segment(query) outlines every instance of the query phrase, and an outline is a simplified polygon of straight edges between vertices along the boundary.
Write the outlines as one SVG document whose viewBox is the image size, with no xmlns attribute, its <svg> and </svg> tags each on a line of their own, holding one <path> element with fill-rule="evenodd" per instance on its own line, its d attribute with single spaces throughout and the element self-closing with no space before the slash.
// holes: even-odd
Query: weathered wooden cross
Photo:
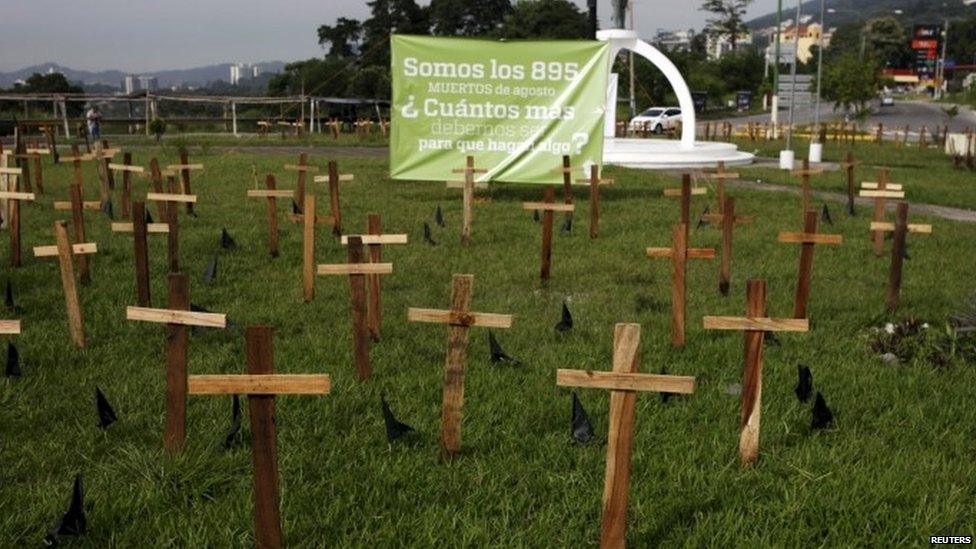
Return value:
<svg viewBox="0 0 976 549">
<path fill-rule="evenodd" d="M 72 212 L 72 226 L 75 242 L 85 242 L 86 236 L 84 210 L 98 210 L 102 204 L 98 201 L 83 201 L 83 189 L 77 176 L 74 182 L 69 185 L 70 201 L 57 201 L 53 202 L 54 209 L 60 211 L 67 210 Z M 90 284 L 90 269 L 88 258 L 83 255 L 78 258 L 79 279 L 82 285 Z"/>
<path fill-rule="evenodd" d="M 393 274 L 393 263 L 367 263 L 364 258 L 363 241 L 362 236 L 349 236 L 346 241 L 348 256 L 348 264 L 320 264 L 317 268 L 317 275 L 348 275 L 350 284 L 351 306 L 353 330 L 353 338 L 356 375 L 359 380 L 365 380 L 371 376 L 372 370 L 369 358 L 370 334 L 367 312 L 367 298 L 366 275 L 374 275 Z"/>
<path fill-rule="evenodd" d="M 440 323 L 449 325 L 449 335 L 444 377 L 440 443 L 442 457 L 451 458 L 459 453 L 461 442 L 461 414 L 464 398 L 464 387 L 469 328 L 477 326 L 481 327 L 505 329 L 512 327 L 513 316 L 502 314 L 470 312 L 470 306 L 473 290 L 474 275 L 464 275 L 454 274 L 453 279 L 451 306 L 450 310 L 444 310 L 413 308 L 408 308 L 408 320 L 414 322 Z"/>
<path fill-rule="evenodd" d="M 589 232 L 591 238 L 597 238 L 599 234 L 600 204 L 599 186 L 604 185 L 613 185 L 614 179 L 604 179 L 600 177 L 600 166 L 594 164 L 590 166 L 590 174 L 589 178 L 583 179 L 578 179 L 576 182 L 588 185 L 590 190 L 590 223 Z"/>
<path fill-rule="evenodd" d="M 556 173 L 562 174 L 564 202 L 567 205 L 573 205 L 573 177 L 574 169 L 572 166 L 570 155 L 562 155 L 562 165 L 556 169 Z M 573 211 L 569 210 L 565 212 L 565 218 L 568 223 L 572 223 L 573 217 Z"/>
<path fill-rule="evenodd" d="M 611 390 L 605 479 L 602 503 L 601 548 L 620 548 L 625 547 L 628 497 L 637 393 L 647 391 L 686 394 L 694 393 L 695 387 L 695 377 L 648 374 L 638 373 L 640 325 L 619 323 L 615 325 L 612 371 L 557 369 L 556 386 L 605 389 Z"/>
<path fill-rule="evenodd" d="M 380 264 L 382 256 L 382 245 L 408 244 L 408 234 L 382 234 L 381 219 L 378 214 L 367 214 L 367 234 L 353 236 L 359 236 L 363 245 L 367 246 L 369 264 Z M 368 287 L 367 318 L 367 324 L 373 341 L 379 341 L 382 322 L 380 274 L 365 274 Z M 350 237 L 343 235 L 341 239 L 341 245 L 348 245 Z"/>
<path fill-rule="evenodd" d="M 194 326 L 210 328 L 226 328 L 226 318 L 224 314 L 190 311 L 189 285 L 188 276 L 184 273 L 171 273 L 168 277 L 169 291 L 167 309 L 128 306 L 126 310 L 126 320 L 167 324 L 166 349 L 166 384 L 165 401 L 166 413 L 164 437 L 164 449 L 171 455 L 180 452 L 184 446 L 186 435 L 187 357 L 189 327 Z"/>
<path fill-rule="evenodd" d="M 873 222 L 884 222 L 886 214 L 886 199 L 900 199 L 905 197 L 903 186 L 889 181 L 890 170 L 886 168 L 879 168 L 878 173 L 878 182 L 862 182 L 860 197 L 874 198 L 874 205 Z M 884 231 L 872 231 L 873 248 L 876 257 L 882 257 L 884 249 Z"/>
<path fill-rule="evenodd" d="M 719 214 L 706 214 L 702 217 L 712 222 L 718 223 L 722 232 L 722 239 L 719 278 L 719 291 L 724 296 L 729 295 L 731 276 L 731 268 L 733 235 L 735 226 L 755 222 L 755 216 L 749 215 L 735 215 L 735 199 L 731 197 L 725 197 L 724 204 Z"/>
<path fill-rule="evenodd" d="M 169 234 L 171 227 L 169 223 L 146 223 L 145 203 L 137 201 L 132 206 L 133 222 L 112 222 L 111 227 L 112 232 L 133 233 L 135 273 L 137 294 L 137 305 L 144 307 L 151 307 L 147 234 Z"/>
<path fill-rule="evenodd" d="M 725 180 L 735 180 L 739 179 L 739 174 L 734 172 L 727 172 L 725 168 L 725 161 L 718 161 L 715 172 L 706 172 L 701 175 L 708 180 L 714 180 L 716 184 L 717 212 L 720 216 L 724 212 L 725 202 Z"/>
<path fill-rule="evenodd" d="M 292 198 L 294 201 L 295 191 L 276 189 L 276 182 L 273 174 L 267 174 L 265 181 L 265 189 L 251 189 L 247 191 L 246 196 L 250 198 L 265 198 L 267 202 L 268 238 L 269 254 L 273 257 L 278 257 L 279 253 L 278 217 L 277 208 L 277 198 Z"/>
<path fill-rule="evenodd" d="M 327 374 L 274 374 L 273 328 L 265 326 L 247 326 L 245 332 L 247 363 L 247 375 L 193 375 L 188 377 L 187 392 L 191 395 L 224 395 L 247 394 L 250 422 L 254 495 L 254 543 L 257 548 L 283 548 L 283 539 L 280 515 L 279 479 L 277 461 L 277 443 L 275 419 L 275 396 L 284 394 L 295 395 L 325 395 L 331 392 L 331 377 Z"/>
<path fill-rule="evenodd" d="M 62 286 L 65 299 L 67 317 L 71 336 L 76 346 L 82 349 L 85 345 L 85 336 L 82 312 L 75 279 L 73 256 L 77 255 L 79 260 L 88 254 L 97 253 L 97 245 L 93 242 L 84 242 L 72 244 L 65 221 L 55 221 L 54 226 L 56 245 L 34 247 L 33 252 L 35 257 L 58 257 Z"/>
<path fill-rule="evenodd" d="M 848 151 L 844 162 L 839 164 L 845 170 L 846 176 L 846 185 L 848 201 L 847 207 L 849 215 L 855 215 L 855 168 L 862 163 L 855 160 L 853 151 Z"/>
<path fill-rule="evenodd" d="M 781 231 L 778 236 L 779 243 L 801 244 L 801 249 L 793 316 L 798 319 L 807 318 L 807 306 L 810 290 L 810 284 L 813 260 L 814 248 L 815 244 L 823 244 L 838 245 L 842 244 L 843 239 L 842 235 L 828 234 L 818 234 L 817 229 L 819 213 L 813 211 L 807 211 L 805 217 L 803 233 Z"/>
<path fill-rule="evenodd" d="M 108 169 L 114 172 L 117 171 L 122 173 L 121 219 L 130 219 L 132 203 L 131 199 L 132 193 L 131 180 L 132 174 L 144 175 L 145 169 L 140 166 L 135 166 L 131 164 L 131 153 L 125 152 L 123 155 L 123 161 L 121 164 L 113 163 L 108 163 Z"/>
<path fill-rule="evenodd" d="M 811 188 L 810 179 L 812 175 L 819 175 L 823 173 L 823 168 L 810 168 L 809 159 L 804 158 L 802 162 L 802 169 L 792 171 L 792 176 L 799 176 L 801 180 L 802 212 L 801 219 L 805 219 L 806 212 L 811 211 Z"/>
<path fill-rule="evenodd" d="M 555 211 L 562 211 L 570 213 L 575 209 L 572 203 L 555 204 L 555 189 L 551 186 L 545 186 L 544 191 L 544 197 L 542 202 L 523 202 L 523 210 L 529 210 L 542 211 L 542 221 L 541 258 L 540 278 L 545 281 L 549 279 L 550 274 L 553 236 L 553 216 Z"/>
<path fill-rule="evenodd" d="M 745 344 L 741 399 L 739 453 L 741 466 L 751 466 L 758 457 L 760 425 L 764 332 L 786 331 L 791 332 L 807 332 L 809 325 L 807 319 L 779 319 L 766 317 L 766 290 L 765 279 L 749 279 L 747 283 L 747 306 L 746 317 L 734 317 L 704 316 L 703 325 L 704 329 L 744 331 Z"/>
<path fill-rule="evenodd" d="M 467 247 L 471 242 L 471 229 L 473 218 L 473 205 L 475 181 L 475 174 L 482 174 L 487 173 L 487 169 L 474 167 L 474 156 L 466 156 L 466 168 L 453 169 L 452 173 L 464 173 L 464 182 L 462 190 L 462 225 L 461 244 Z"/>
<path fill-rule="evenodd" d="M 147 192 L 146 201 L 155 201 L 167 206 L 161 209 L 165 214 L 164 218 L 168 226 L 168 257 L 169 269 L 171 273 L 179 272 L 179 238 L 178 203 L 192 204 L 197 202 L 196 195 L 181 194 L 181 184 L 172 176 L 168 177 L 169 193 Z"/>
<path fill-rule="evenodd" d="M 287 171 L 293 171 L 297 172 L 297 185 L 294 194 L 294 199 L 300 208 L 304 204 L 304 200 L 306 192 L 306 180 L 308 172 L 318 172 L 318 166 L 311 166 L 307 164 L 307 153 L 299 153 L 298 165 L 287 164 L 283 167 Z"/>
<path fill-rule="evenodd" d="M 341 235 L 342 231 L 342 223 L 340 202 L 339 183 L 344 182 L 349 182 L 354 180 L 354 174 L 339 174 L 336 161 L 329 161 L 327 167 L 328 173 L 324 176 L 314 176 L 313 181 L 317 183 L 324 182 L 328 184 L 333 231 L 334 235 Z"/>
<path fill-rule="evenodd" d="M 19 173 L 14 173 L 13 169 L 20 173 L 20 168 L 8 168 L 9 172 L 4 174 L 9 176 L 8 190 L 0 191 L 0 200 L 5 200 L 7 205 L 6 216 L 7 227 L 10 234 L 10 266 L 16 268 L 21 267 L 21 201 L 35 201 L 35 194 L 31 192 L 18 192 Z"/>
<path fill-rule="evenodd" d="M 192 195 L 190 179 L 191 171 L 199 171 L 204 169 L 204 165 L 200 163 L 190 164 L 188 158 L 188 154 L 185 150 L 180 152 L 180 164 L 167 165 L 167 169 L 171 170 L 178 171 L 180 178 L 181 194 L 188 195 Z M 194 208 L 195 201 L 186 201 L 186 212 L 192 216 L 194 213 Z"/>
<path fill-rule="evenodd" d="M 306 193 L 303 214 L 292 214 L 292 218 L 297 217 L 303 222 L 303 296 L 305 302 L 309 302 L 314 298 L 315 256 L 315 224 L 326 223 L 331 224 L 333 220 L 332 216 L 319 216 L 315 214 L 315 206 L 316 198 L 314 193 Z"/>
<path fill-rule="evenodd" d="M 686 232 L 686 239 L 690 230 L 690 217 L 691 197 L 698 195 L 706 195 L 708 190 L 704 187 L 692 187 L 690 174 L 682 174 L 682 183 L 680 188 L 667 188 L 663 190 L 663 196 L 670 198 L 679 198 L 680 215 L 679 222 L 685 226 Z"/>
<path fill-rule="evenodd" d="M 889 311 L 894 312 L 899 306 L 903 264 L 905 257 L 906 238 L 908 233 L 921 234 L 932 234 L 932 226 L 927 224 L 908 224 L 908 212 L 909 206 L 907 202 L 899 202 L 897 206 L 896 221 L 893 223 L 877 221 L 871 223 L 871 230 L 881 232 L 893 232 L 892 256 L 886 300 Z"/>
<path fill-rule="evenodd" d="M 686 277 L 687 263 L 689 259 L 714 259 L 715 253 L 714 248 L 688 248 L 687 228 L 684 224 L 680 223 L 674 226 L 671 247 L 667 248 L 660 248 L 650 247 L 646 249 L 646 255 L 651 258 L 661 258 L 670 259 L 672 263 L 671 290 L 671 311 L 670 336 L 672 347 L 682 347 L 685 343 L 686 321 L 686 300 L 687 296 Z"/>
</svg>

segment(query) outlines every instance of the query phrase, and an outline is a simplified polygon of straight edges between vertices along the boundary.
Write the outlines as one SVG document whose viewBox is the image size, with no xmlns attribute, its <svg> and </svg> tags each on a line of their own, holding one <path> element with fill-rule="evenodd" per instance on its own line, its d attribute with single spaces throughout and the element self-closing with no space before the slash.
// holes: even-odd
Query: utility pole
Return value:
<svg viewBox="0 0 976 549">
<path fill-rule="evenodd" d="M 637 114 L 636 110 L 635 91 L 635 78 L 634 55 L 633 51 L 629 50 L 628 64 L 629 68 L 629 101 L 630 115 L 632 120 Z M 629 29 L 634 31 L 634 15 L 633 8 L 634 2 L 631 0 L 627 0 L 627 10 L 629 13 Z"/>
<path fill-rule="evenodd" d="M 936 78 L 936 86 L 934 92 L 934 98 L 938 100 L 942 98 L 943 94 L 943 88 L 945 77 L 945 67 L 947 51 L 947 47 L 949 27 L 949 21 L 947 17 L 944 22 L 944 27 L 942 41 L 941 55 L 937 65 Z"/>
<path fill-rule="evenodd" d="M 824 41 L 824 33 L 826 28 L 825 21 L 825 15 L 826 11 L 825 6 L 826 0 L 821 0 L 820 9 L 820 33 L 818 41 L 818 60 L 817 69 L 816 100 L 814 118 L 814 133 L 809 150 L 808 159 L 811 163 L 819 163 L 822 159 L 822 145 L 819 140 L 820 132 L 821 100 L 821 87 Z"/>
<path fill-rule="evenodd" d="M 796 81 L 796 75 L 798 60 L 799 28 L 799 23 L 801 16 L 801 10 L 802 0 L 797 0 L 796 15 L 794 26 L 794 45 L 793 62 L 791 68 L 791 83 L 790 104 L 788 121 L 786 150 L 791 150 L 794 120 Z"/>
<path fill-rule="evenodd" d="M 777 0 L 776 25 L 773 68 L 773 89 L 771 101 L 771 122 L 774 140 L 777 136 L 778 114 L 778 109 L 779 103 L 778 99 L 779 83 L 779 65 L 781 50 L 781 40 L 782 0 Z"/>
</svg>

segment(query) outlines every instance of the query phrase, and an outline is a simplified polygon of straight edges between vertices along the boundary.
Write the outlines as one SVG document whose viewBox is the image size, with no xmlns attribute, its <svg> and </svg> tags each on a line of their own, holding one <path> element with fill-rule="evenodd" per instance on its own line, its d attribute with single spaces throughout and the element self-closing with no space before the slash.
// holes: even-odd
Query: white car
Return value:
<svg viewBox="0 0 976 549">
<path fill-rule="evenodd" d="M 667 130 L 675 129 L 681 120 L 681 109 L 676 107 L 653 107 L 646 110 L 634 118 L 630 122 L 630 130 L 635 131 L 641 130 L 646 127 L 655 134 L 659 134 Z"/>
<path fill-rule="evenodd" d="M 883 107 L 887 107 L 894 106 L 894 100 L 892 96 L 886 95 L 882 97 L 881 102 L 881 106 Z"/>
</svg>

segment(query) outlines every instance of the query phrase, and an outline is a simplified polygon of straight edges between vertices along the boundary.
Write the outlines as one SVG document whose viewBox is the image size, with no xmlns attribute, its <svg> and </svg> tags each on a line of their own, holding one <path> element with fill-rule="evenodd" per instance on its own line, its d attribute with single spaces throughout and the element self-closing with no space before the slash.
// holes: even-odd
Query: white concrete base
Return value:
<svg viewBox="0 0 976 549">
<path fill-rule="evenodd" d="M 783 170 L 793 170 L 795 165 L 795 152 L 791 150 L 780 150 L 779 164 L 779 168 Z"/>
<path fill-rule="evenodd" d="M 606 138 L 604 142 L 604 163 L 608 164 L 641 169 L 660 170 L 669 170 L 691 168 L 715 168 L 720 160 L 727 166 L 752 164 L 755 155 L 739 151 L 734 144 L 715 142 L 695 142 L 692 149 L 683 149 L 679 141 L 660 139 Z"/>
<path fill-rule="evenodd" d="M 808 161 L 812 164 L 818 164 L 822 162 L 822 155 L 823 147 L 822 143 L 816 142 L 812 142 L 809 147 Z"/>
</svg>

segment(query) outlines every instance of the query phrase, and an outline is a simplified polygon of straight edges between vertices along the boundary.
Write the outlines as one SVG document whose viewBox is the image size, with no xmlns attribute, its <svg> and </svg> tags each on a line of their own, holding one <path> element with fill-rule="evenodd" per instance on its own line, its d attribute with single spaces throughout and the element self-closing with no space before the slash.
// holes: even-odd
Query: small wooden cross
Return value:
<svg viewBox="0 0 976 549">
<path fill-rule="evenodd" d="M 307 153 L 299 153 L 298 165 L 287 164 L 283 167 L 287 171 L 297 171 L 297 184 L 294 197 L 298 205 L 303 205 L 306 192 L 306 178 L 308 172 L 318 172 L 318 166 L 309 166 L 307 163 Z"/>
<path fill-rule="evenodd" d="M 808 332 L 809 325 L 807 319 L 779 319 L 766 317 L 766 290 L 765 279 L 749 279 L 747 283 L 747 306 L 746 317 L 732 317 L 704 316 L 703 325 L 704 329 L 744 331 L 745 348 L 741 400 L 739 454 L 741 465 L 745 467 L 754 464 L 758 456 L 759 442 L 764 333 L 777 331 L 798 332 Z"/>
<path fill-rule="evenodd" d="M 778 242 L 782 243 L 801 244 L 801 249 L 793 316 L 800 319 L 807 317 L 807 306 L 810 290 L 810 286 L 814 249 L 815 244 L 841 245 L 843 240 L 842 235 L 826 234 L 817 234 L 818 216 L 816 211 L 808 211 L 805 216 L 804 229 L 803 233 L 789 232 L 780 232 L 778 236 Z"/>
<path fill-rule="evenodd" d="M 755 216 L 747 215 L 735 216 L 735 198 L 726 196 L 721 214 L 707 214 L 703 216 L 707 220 L 718 223 L 722 231 L 722 239 L 719 278 L 719 291 L 723 296 L 727 296 L 730 290 L 733 235 L 735 226 L 745 224 L 749 224 L 755 221 Z"/>
<path fill-rule="evenodd" d="M 348 275 L 350 284 L 351 306 L 353 329 L 353 338 L 356 373 L 359 380 L 365 380 L 371 376 L 372 370 L 369 357 L 370 333 L 367 314 L 367 298 L 366 275 L 374 275 L 393 274 L 393 263 L 367 263 L 364 259 L 362 236 L 352 236 L 347 239 L 348 264 L 320 264 L 317 268 L 317 275 Z"/>
<path fill-rule="evenodd" d="M 932 226 L 927 224 L 909 224 L 907 220 L 909 206 L 907 202 L 899 202 L 897 206 L 896 221 L 893 223 L 876 221 L 871 223 L 871 230 L 882 233 L 887 232 L 893 232 L 892 256 L 886 300 L 888 309 L 892 312 L 896 311 L 899 305 L 902 276 L 902 269 L 905 256 L 905 249 L 907 234 L 932 234 Z"/>
<path fill-rule="evenodd" d="M 553 216 L 555 211 L 573 212 L 574 204 L 555 204 L 555 189 L 551 186 L 544 187 L 544 197 L 543 202 L 527 202 L 523 203 L 523 210 L 529 210 L 542 211 L 542 221 L 541 260 L 540 277 L 543 281 L 548 280 L 550 275 L 552 249 L 553 231 Z"/>
<path fill-rule="evenodd" d="M 471 242 L 471 229 L 473 217 L 472 205 L 473 205 L 475 181 L 475 174 L 485 174 L 489 170 L 482 168 L 474 168 L 474 156 L 466 156 L 466 168 L 453 169 L 452 173 L 464 173 L 464 182 L 462 196 L 463 207 L 462 214 L 462 226 L 461 245 L 468 246 Z"/>
<path fill-rule="evenodd" d="M 315 265 L 314 257 L 315 245 L 315 224 L 330 223 L 334 220 L 331 216 L 319 216 L 314 213 L 316 199 L 314 193 L 306 193 L 303 214 L 293 214 L 293 217 L 298 217 L 303 223 L 303 293 L 305 302 L 310 302 L 314 297 L 314 287 Z"/>
<path fill-rule="evenodd" d="M 679 198 L 680 214 L 679 222 L 685 226 L 687 239 L 690 225 L 690 205 L 692 196 L 707 194 L 707 189 L 703 187 L 691 187 L 691 174 L 682 174 L 682 184 L 680 188 L 667 188 L 663 190 L 663 196 L 670 198 Z"/>
<path fill-rule="evenodd" d="M 739 174 L 734 172 L 727 172 L 725 169 L 725 161 L 718 161 L 715 172 L 706 172 L 701 175 L 706 179 L 714 180 L 716 183 L 717 211 L 720 216 L 723 213 L 725 205 L 725 180 L 735 180 L 739 179 Z"/>
<path fill-rule="evenodd" d="M 811 207 L 811 192 L 810 177 L 813 175 L 819 175 L 823 173 L 823 168 L 810 168 L 809 159 L 805 158 L 802 161 L 802 169 L 792 171 L 792 176 L 799 176 L 801 180 L 802 208 L 802 215 L 801 217 L 805 219 L 806 212 L 810 211 Z"/>
<path fill-rule="evenodd" d="M 588 185 L 590 190 L 590 238 L 597 238 L 599 234 L 599 221 L 600 215 L 599 198 L 599 187 L 602 185 L 613 185 L 614 179 L 600 179 L 600 167 L 594 163 L 590 167 L 590 177 L 586 179 L 580 179 L 576 182 Z"/>
<path fill-rule="evenodd" d="M 98 209 L 100 206 L 100 202 L 85 202 L 82 198 L 82 188 L 76 177 L 75 182 L 69 185 L 70 201 L 66 203 L 54 202 L 55 210 L 68 209 L 72 212 L 72 219 L 73 237 L 76 242 L 86 242 L 86 234 L 84 214 L 84 209 Z M 79 281 L 83 285 L 87 285 L 91 282 L 90 275 L 90 267 L 88 259 L 84 254 L 78 258 Z"/>
<path fill-rule="evenodd" d="M 888 181 L 890 170 L 886 168 L 879 168 L 878 173 L 878 182 L 862 182 L 862 189 L 859 193 L 861 197 L 872 198 L 875 200 L 873 222 L 884 222 L 886 213 L 886 199 L 890 198 L 899 199 L 905 196 L 902 186 Z M 873 231 L 872 236 L 874 252 L 877 257 L 882 257 L 884 249 L 884 236 L 883 231 Z"/>
<path fill-rule="evenodd" d="M 605 479 L 602 503 L 602 519 L 600 547 L 605 548 L 620 548 L 625 547 L 628 498 L 637 392 L 660 392 L 690 394 L 695 390 L 695 377 L 648 374 L 637 373 L 639 357 L 640 324 L 615 324 L 612 371 L 557 369 L 556 386 L 605 389 L 611 390 Z"/>
<path fill-rule="evenodd" d="M 279 480 L 277 462 L 277 442 L 275 420 L 275 396 L 281 394 L 300 395 L 325 395 L 331 392 L 331 380 L 328 374 L 274 374 L 273 339 L 273 328 L 265 326 L 248 326 L 245 331 L 247 362 L 247 375 L 189 375 L 187 387 L 189 395 L 223 395 L 246 394 L 248 398 L 251 438 L 254 496 L 254 542 L 256 547 L 274 549 L 284 547 L 280 515 Z"/>
<path fill-rule="evenodd" d="M 111 172 L 107 169 L 107 163 L 113 157 L 105 155 L 105 149 L 101 141 L 95 141 L 93 154 L 97 173 L 99 180 L 99 191 L 101 204 L 107 202 L 110 198 L 110 176 Z"/>
<path fill-rule="evenodd" d="M 454 274 L 453 279 L 451 310 L 408 308 L 408 321 L 417 322 L 449 324 L 448 347 L 445 366 L 440 442 L 442 458 L 452 458 L 460 451 L 461 437 L 461 414 L 464 398 L 464 386 L 469 328 L 478 326 L 492 328 L 506 329 L 511 327 L 513 320 L 511 315 L 471 312 L 470 307 L 473 290 L 474 275 L 464 275 Z"/>
<path fill-rule="evenodd" d="M 845 161 L 839 164 L 846 171 L 846 178 L 848 202 L 848 212 L 851 216 L 855 215 L 855 207 L 854 203 L 855 195 L 855 168 L 862 163 L 855 160 L 853 151 L 848 151 Z"/>
<path fill-rule="evenodd" d="M 73 256 L 77 255 L 79 260 L 88 254 L 97 253 L 97 245 L 93 242 L 72 243 L 67 231 L 67 223 L 63 221 L 55 221 L 54 226 L 56 245 L 34 247 L 33 252 L 35 257 L 58 257 L 62 285 L 65 301 L 70 334 L 76 346 L 82 349 L 85 345 L 85 336 L 82 313 L 75 280 Z"/>
<path fill-rule="evenodd" d="M 313 182 L 327 182 L 329 191 L 331 215 L 333 222 L 333 233 L 338 236 L 342 234 L 342 227 L 341 212 L 339 194 L 339 183 L 353 181 L 355 177 L 351 174 L 339 174 L 336 161 L 329 161 L 327 167 L 329 172 L 324 176 L 314 176 Z"/>
<path fill-rule="evenodd" d="M 132 174 L 145 175 L 145 167 L 131 165 L 131 153 L 125 152 L 123 155 L 123 161 L 121 164 L 113 163 L 108 163 L 109 170 L 123 173 L 122 174 L 121 219 L 129 219 L 131 214 L 131 198 L 132 194 L 131 183 Z"/>
<path fill-rule="evenodd" d="M 273 174 L 267 174 L 265 181 L 265 189 L 252 189 L 247 191 L 246 196 L 250 198 L 265 198 L 267 203 L 268 239 L 269 252 L 272 258 L 279 256 L 278 213 L 277 215 L 277 198 L 291 198 L 294 200 L 296 192 L 288 190 L 277 190 L 275 178 Z"/>
<path fill-rule="evenodd" d="M 574 169 L 572 166 L 570 155 L 562 155 L 562 165 L 554 171 L 561 174 L 563 181 L 563 187 L 564 203 L 568 205 L 573 205 L 573 177 Z M 565 211 L 565 218 L 568 223 L 572 223 L 573 217 L 573 210 Z"/>
<path fill-rule="evenodd" d="M 168 277 L 169 288 L 168 305 L 167 309 L 155 309 L 144 307 L 126 307 L 126 320 L 167 324 L 166 351 L 166 415 L 164 437 L 164 447 L 168 454 L 173 455 L 180 452 L 185 444 L 186 432 L 187 358 L 189 327 L 226 328 L 226 318 L 224 314 L 190 311 L 189 285 L 188 276 L 184 273 L 171 273 Z"/>
<path fill-rule="evenodd" d="M 151 307 L 149 271 L 147 234 L 169 234 L 171 225 L 167 223 L 146 223 L 145 202 L 134 202 L 133 207 L 133 222 L 113 222 L 110 229 L 114 232 L 133 233 L 135 271 L 137 294 L 137 305 L 144 307 Z"/>
<path fill-rule="evenodd" d="M 10 179 L 11 183 L 7 185 L 13 189 L 9 190 L 0 191 L 0 200 L 6 201 L 7 207 L 6 223 L 10 233 L 10 267 L 17 268 L 21 266 L 21 201 L 35 201 L 35 194 L 30 192 L 18 192 L 18 177 L 14 174 Z"/>
<path fill-rule="evenodd" d="M 163 185 L 163 172 L 160 168 L 157 160 L 154 156 L 150 161 L 150 182 L 153 192 L 161 194 L 165 192 Z M 169 205 L 165 202 L 157 202 L 157 217 L 162 220 L 169 219 Z"/>
<path fill-rule="evenodd" d="M 367 246 L 369 263 L 376 264 L 381 263 L 382 251 L 382 246 L 387 245 L 408 244 L 408 234 L 382 234 L 381 219 L 378 214 L 367 214 L 367 234 L 352 236 L 359 236 L 363 245 Z M 379 341 L 382 321 L 381 298 L 381 289 L 380 274 L 367 274 L 366 279 L 368 287 L 367 318 L 367 323 L 371 337 L 375 343 Z M 340 240 L 342 245 L 348 245 L 350 237 L 343 235 Z"/>
<path fill-rule="evenodd" d="M 671 290 L 671 312 L 670 335 L 672 347 L 681 347 L 685 344 L 686 318 L 686 300 L 687 296 L 686 277 L 687 263 L 689 259 L 714 259 L 715 253 L 714 248 L 688 248 L 686 225 L 679 223 L 673 228 L 672 246 L 668 248 L 659 248 L 651 247 L 646 249 L 646 255 L 651 258 L 664 258 L 671 259 L 672 265 Z"/>
<path fill-rule="evenodd" d="M 180 151 L 180 164 L 167 165 L 167 169 L 177 171 L 179 171 L 181 188 L 181 193 L 187 195 L 192 195 L 190 180 L 190 175 L 191 171 L 199 171 L 204 169 L 204 165 L 199 163 L 193 164 L 189 163 L 187 150 Z M 186 202 L 186 212 L 192 216 L 194 212 L 194 205 L 195 201 L 191 202 Z"/>
<path fill-rule="evenodd" d="M 146 197 L 146 201 L 154 201 L 167 205 L 162 210 L 165 214 L 164 218 L 169 226 L 168 235 L 168 252 L 169 272 L 179 272 L 179 229 L 177 203 L 184 203 L 191 204 L 196 202 L 196 195 L 180 194 L 180 185 L 173 176 L 168 176 L 169 193 L 148 192 Z"/>
</svg>

